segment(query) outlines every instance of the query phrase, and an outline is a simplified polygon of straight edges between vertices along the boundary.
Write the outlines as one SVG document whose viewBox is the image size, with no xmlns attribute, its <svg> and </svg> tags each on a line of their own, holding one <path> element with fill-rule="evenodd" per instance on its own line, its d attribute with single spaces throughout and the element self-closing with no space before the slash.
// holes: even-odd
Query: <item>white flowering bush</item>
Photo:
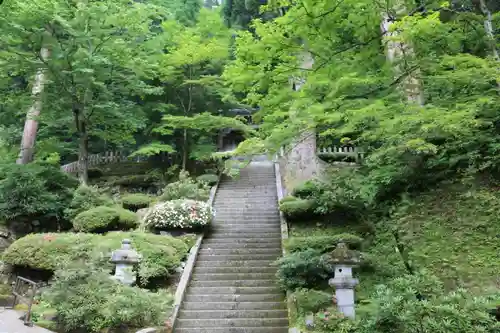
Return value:
<svg viewBox="0 0 500 333">
<path fill-rule="evenodd" d="M 153 207 L 145 218 L 144 225 L 146 228 L 169 229 L 193 229 L 202 227 L 208 225 L 211 221 L 213 217 L 213 212 L 211 207 L 207 202 L 184 199 L 180 199 L 178 200 L 173 200 L 157 204 Z"/>
</svg>

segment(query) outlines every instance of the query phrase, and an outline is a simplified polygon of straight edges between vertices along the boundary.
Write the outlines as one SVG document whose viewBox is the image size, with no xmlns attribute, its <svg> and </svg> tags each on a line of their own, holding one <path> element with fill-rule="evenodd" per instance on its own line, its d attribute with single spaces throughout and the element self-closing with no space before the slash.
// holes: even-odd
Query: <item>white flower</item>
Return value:
<svg viewBox="0 0 500 333">
<path fill-rule="evenodd" d="M 207 202 L 183 199 L 160 203 L 153 207 L 145 220 L 145 225 L 150 227 L 161 228 L 177 228 L 186 229 L 204 226 L 210 223 L 213 217 L 213 212 L 211 207 Z"/>
</svg>

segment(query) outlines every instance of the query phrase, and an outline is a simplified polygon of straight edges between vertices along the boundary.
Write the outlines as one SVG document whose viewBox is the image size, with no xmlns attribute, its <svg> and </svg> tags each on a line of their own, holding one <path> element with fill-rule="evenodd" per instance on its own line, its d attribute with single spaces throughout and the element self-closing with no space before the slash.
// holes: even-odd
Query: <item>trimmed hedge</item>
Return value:
<svg viewBox="0 0 500 333">
<path fill-rule="evenodd" d="M 312 197 L 316 196 L 322 192 L 323 191 L 322 186 L 323 188 L 323 184 L 317 180 L 309 180 L 294 188 L 291 194 L 295 197 L 304 199 L 308 199 Z"/>
<path fill-rule="evenodd" d="M 333 300 L 332 294 L 327 292 L 311 289 L 302 288 L 295 291 L 292 295 L 292 297 L 296 304 L 299 315 L 304 316 L 310 313 L 315 313 L 319 311 L 327 308 L 333 304 Z"/>
<path fill-rule="evenodd" d="M 119 207 L 112 207 L 100 206 L 88 210 L 77 215 L 73 221 L 73 226 L 76 231 L 85 232 L 105 232 L 115 230 L 128 230 L 136 227 L 138 223 L 138 218 L 135 213 Z"/>
<path fill-rule="evenodd" d="M 199 176 L 196 178 L 197 182 L 202 183 L 209 184 L 207 185 L 212 186 L 214 185 L 218 182 L 219 178 L 219 176 L 215 174 L 205 174 L 200 176 Z"/>
<path fill-rule="evenodd" d="M 113 200 L 109 197 L 100 193 L 96 187 L 83 185 L 78 187 L 76 191 L 74 192 L 72 200 L 69 206 L 65 211 L 65 215 L 69 220 L 73 220 L 77 215 L 92 208 L 103 206 L 110 206 L 114 205 Z"/>
<path fill-rule="evenodd" d="M 30 234 L 15 241 L 3 254 L 3 260 L 8 264 L 36 269 L 54 271 L 58 268 L 63 268 L 68 264 L 79 260 L 86 262 L 97 262 L 102 265 L 109 265 L 109 259 L 112 251 L 120 248 L 123 239 L 131 239 L 133 247 L 143 256 L 138 273 L 141 283 L 146 283 L 148 279 L 160 277 L 167 277 L 171 275 L 187 255 L 189 247 L 183 240 L 169 236 L 151 234 L 136 231 L 132 232 L 121 232 L 110 232 L 104 235 L 84 233 L 52 233 Z"/>
<path fill-rule="evenodd" d="M 292 219 L 292 220 L 314 215 L 315 205 L 315 200 L 297 198 L 292 196 L 293 197 L 287 197 L 281 200 L 279 205 L 280 209 L 285 215 L 288 219 Z"/>
<path fill-rule="evenodd" d="M 145 208 L 147 208 L 152 201 L 154 199 L 150 196 L 145 194 L 139 193 L 133 193 L 131 194 L 127 194 L 123 196 L 122 195 L 121 201 L 124 208 L 135 212 L 140 209 Z"/>
<path fill-rule="evenodd" d="M 300 237 L 293 237 L 288 239 L 285 243 L 285 249 L 290 252 L 295 252 L 304 251 L 309 249 L 313 249 L 321 252 L 322 253 L 333 250 L 337 245 L 337 244 L 342 242 L 346 244 L 350 249 L 360 249 L 361 245 L 364 239 L 354 234 L 342 233 L 344 234 L 340 234 L 329 236 L 322 236 Z"/>
</svg>

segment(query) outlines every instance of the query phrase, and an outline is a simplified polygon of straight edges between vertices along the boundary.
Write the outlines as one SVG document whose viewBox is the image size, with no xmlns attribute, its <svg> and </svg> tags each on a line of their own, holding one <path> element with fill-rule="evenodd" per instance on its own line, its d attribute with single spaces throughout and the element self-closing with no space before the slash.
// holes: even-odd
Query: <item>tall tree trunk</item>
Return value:
<svg viewBox="0 0 500 333">
<path fill-rule="evenodd" d="M 496 46 L 496 41 L 494 33 L 493 22 L 492 14 L 490 10 L 488 8 L 486 4 L 485 0 L 480 0 L 480 8 L 485 17 L 484 25 L 486 34 L 490 40 L 491 50 L 493 57 L 498 61 L 500 61 L 500 56 Z"/>
<path fill-rule="evenodd" d="M 401 87 L 408 102 L 413 104 L 424 105 L 424 96 L 420 78 L 419 79 L 420 70 L 408 67 L 407 61 L 412 59 L 414 56 L 413 48 L 410 44 L 404 41 L 395 41 L 390 39 L 398 35 L 396 31 L 391 31 L 391 27 L 394 22 L 389 13 L 383 13 L 382 17 L 381 28 L 382 33 L 387 39 L 386 55 L 388 62 L 393 64 L 396 77 L 403 76 Z M 402 6 L 397 6 L 394 11 L 398 14 L 403 13 L 406 9 Z"/>
<path fill-rule="evenodd" d="M 187 166 L 188 152 L 188 136 L 187 129 L 184 129 L 183 132 L 183 148 L 182 167 L 182 171 L 185 171 Z"/>
<path fill-rule="evenodd" d="M 23 133 L 19 156 L 16 162 L 18 164 L 26 164 L 32 162 L 34 158 L 34 149 L 38 126 L 38 122 L 37 118 L 40 114 L 42 106 L 41 96 L 43 92 L 46 81 L 46 74 L 44 68 L 39 68 L 36 73 L 32 90 L 32 96 L 33 102 L 27 113 Z M 47 60 L 50 55 L 49 49 L 42 47 L 40 51 L 40 56 L 43 61 Z"/>
<path fill-rule="evenodd" d="M 84 185 L 88 185 L 88 153 L 89 139 L 87 131 L 85 122 L 82 121 L 79 126 L 79 150 L 78 171 L 80 182 Z"/>
</svg>

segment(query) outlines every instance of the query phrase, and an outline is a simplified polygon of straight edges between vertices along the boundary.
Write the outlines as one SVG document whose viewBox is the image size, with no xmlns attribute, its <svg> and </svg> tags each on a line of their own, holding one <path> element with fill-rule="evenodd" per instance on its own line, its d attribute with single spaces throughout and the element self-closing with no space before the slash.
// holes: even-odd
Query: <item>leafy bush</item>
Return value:
<svg viewBox="0 0 500 333">
<path fill-rule="evenodd" d="M 181 199 L 188 199 L 200 201 L 204 201 L 208 200 L 209 196 L 210 190 L 206 184 L 200 184 L 196 182 L 191 178 L 187 172 L 181 172 L 179 176 L 179 181 L 175 182 L 169 184 L 164 188 L 163 193 L 160 197 L 160 201 L 165 201 Z"/>
<path fill-rule="evenodd" d="M 446 332 L 474 333 L 479 332 L 500 332 L 500 324 L 488 312 L 492 306 L 497 304 L 500 297 L 499 293 L 486 297 L 476 297 L 463 290 L 459 290 L 449 293 L 445 291 L 441 282 L 434 277 L 419 273 L 413 276 L 404 276 L 393 280 L 387 285 L 379 286 L 373 297 L 377 313 L 364 319 L 357 332 L 362 333 L 379 332 L 383 333 L 396 332 L 406 333 L 415 332 L 415 327 L 419 327 L 418 331 L 423 333 Z"/>
<path fill-rule="evenodd" d="M 321 252 L 311 249 L 305 251 L 292 253 L 281 258 L 277 261 L 278 269 L 277 275 L 280 284 L 284 290 L 294 290 L 298 288 L 316 288 L 319 286 L 324 286 L 333 273 L 332 269 L 327 265 L 324 262 L 321 257 Z"/>
<path fill-rule="evenodd" d="M 207 174 L 196 177 L 196 181 L 199 183 L 203 183 L 208 185 L 211 186 L 215 185 L 218 182 L 219 178 L 220 177 L 215 174 Z"/>
<path fill-rule="evenodd" d="M 145 226 L 150 228 L 165 229 L 190 229 L 199 228 L 207 225 L 211 222 L 213 214 L 211 206 L 207 203 L 202 201 L 186 200 L 173 200 L 155 205 L 144 219 Z"/>
<path fill-rule="evenodd" d="M 291 196 L 293 197 L 287 197 L 281 200 L 279 205 L 280 209 L 285 215 L 288 219 L 293 220 L 297 220 L 297 219 L 309 217 L 314 214 L 315 204 L 314 200 L 308 199 L 302 199 L 298 198 Z"/>
<path fill-rule="evenodd" d="M 304 316 L 310 313 L 315 313 L 319 311 L 327 308 L 333 304 L 333 299 L 332 294 L 322 291 L 302 288 L 297 290 L 293 293 L 292 298 L 297 306 L 297 310 L 299 315 Z"/>
<path fill-rule="evenodd" d="M 33 221 L 39 221 L 42 228 L 46 230 L 55 229 L 61 227 L 65 228 L 64 219 L 64 208 L 70 203 L 74 189 L 78 186 L 78 181 L 67 174 L 62 172 L 59 167 L 43 163 L 31 163 L 26 165 L 9 165 L 3 166 L 0 170 L 0 220 L 3 220 L 10 224 L 15 221 L 14 227 L 23 227 L 27 231 L 31 231 Z"/>
<path fill-rule="evenodd" d="M 143 284 L 151 278 L 162 277 L 168 277 L 179 266 L 182 259 L 186 256 L 189 249 L 183 240 L 169 236 L 158 235 L 133 231 L 135 232 L 110 232 L 104 235 L 83 233 L 61 233 L 31 234 L 17 240 L 3 253 L 3 260 L 9 264 L 37 269 L 53 271 L 75 261 L 80 260 L 87 262 L 98 260 L 104 265 L 110 265 L 108 262 L 112 251 L 120 248 L 123 239 L 130 239 L 134 248 L 144 257 L 140 263 L 138 274 Z"/>
<path fill-rule="evenodd" d="M 127 230 L 136 227 L 138 222 L 138 218 L 136 214 L 120 207 L 112 207 L 101 206 L 92 208 L 77 215 L 73 222 L 74 229 L 77 231 L 88 232 L 104 232 L 114 230 Z"/>
<path fill-rule="evenodd" d="M 285 244 L 285 248 L 290 252 L 294 252 L 303 251 L 309 249 L 313 249 L 323 253 L 334 249 L 338 243 L 342 242 L 347 244 L 349 248 L 354 249 L 359 249 L 363 240 L 362 238 L 356 235 L 344 233 L 330 236 L 321 236 L 299 237 L 293 237 L 288 239 Z"/>
<path fill-rule="evenodd" d="M 309 199 L 318 196 L 323 190 L 323 186 L 325 185 L 317 180 L 309 180 L 298 186 L 294 188 L 292 192 L 292 196 L 303 199 Z"/>
<path fill-rule="evenodd" d="M 69 220 L 73 220 L 77 215 L 92 208 L 100 206 L 111 206 L 114 204 L 112 199 L 100 193 L 96 187 L 81 185 L 74 193 L 73 197 L 69 206 L 65 211 L 65 215 Z"/>
<path fill-rule="evenodd" d="M 134 193 L 136 194 L 129 194 L 122 196 L 121 201 L 123 205 L 124 208 L 135 212 L 136 211 L 140 209 L 148 207 L 152 200 L 151 196 L 144 194 L 138 193 Z"/>
<path fill-rule="evenodd" d="M 319 214 L 340 214 L 347 217 L 357 218 L 366 213 L 367 207 L 373 203 L 375 199 L 370 197 L 371 190 L 365 185 L 366 179 L 358 171 L 346 170 L 344 171 L 339 171 L 331 177 L 330 181 L 314 199 L 316 203 L 315 212 Z"/>
<path fill-rule="evenodd" d="M 66 332 L 81 330 L 88 332 L 102 332 L 106 330 L 118 330 L 122 331 L 126 329 L 160 325 L 168 315 L 173 303 L 173 296 L 163 291 L 159 291 L 155 293 L 135 287 L 127 286 L 110 279 L 110 273 L 93 267 L 91 269 L 77 265 L 72 265 L 64 270 L 58 270 L 52 283 L 43 293 L 43 300 L 51 305 L 57 312 L 57 320 L 60 327 Z"/>
</svg>

